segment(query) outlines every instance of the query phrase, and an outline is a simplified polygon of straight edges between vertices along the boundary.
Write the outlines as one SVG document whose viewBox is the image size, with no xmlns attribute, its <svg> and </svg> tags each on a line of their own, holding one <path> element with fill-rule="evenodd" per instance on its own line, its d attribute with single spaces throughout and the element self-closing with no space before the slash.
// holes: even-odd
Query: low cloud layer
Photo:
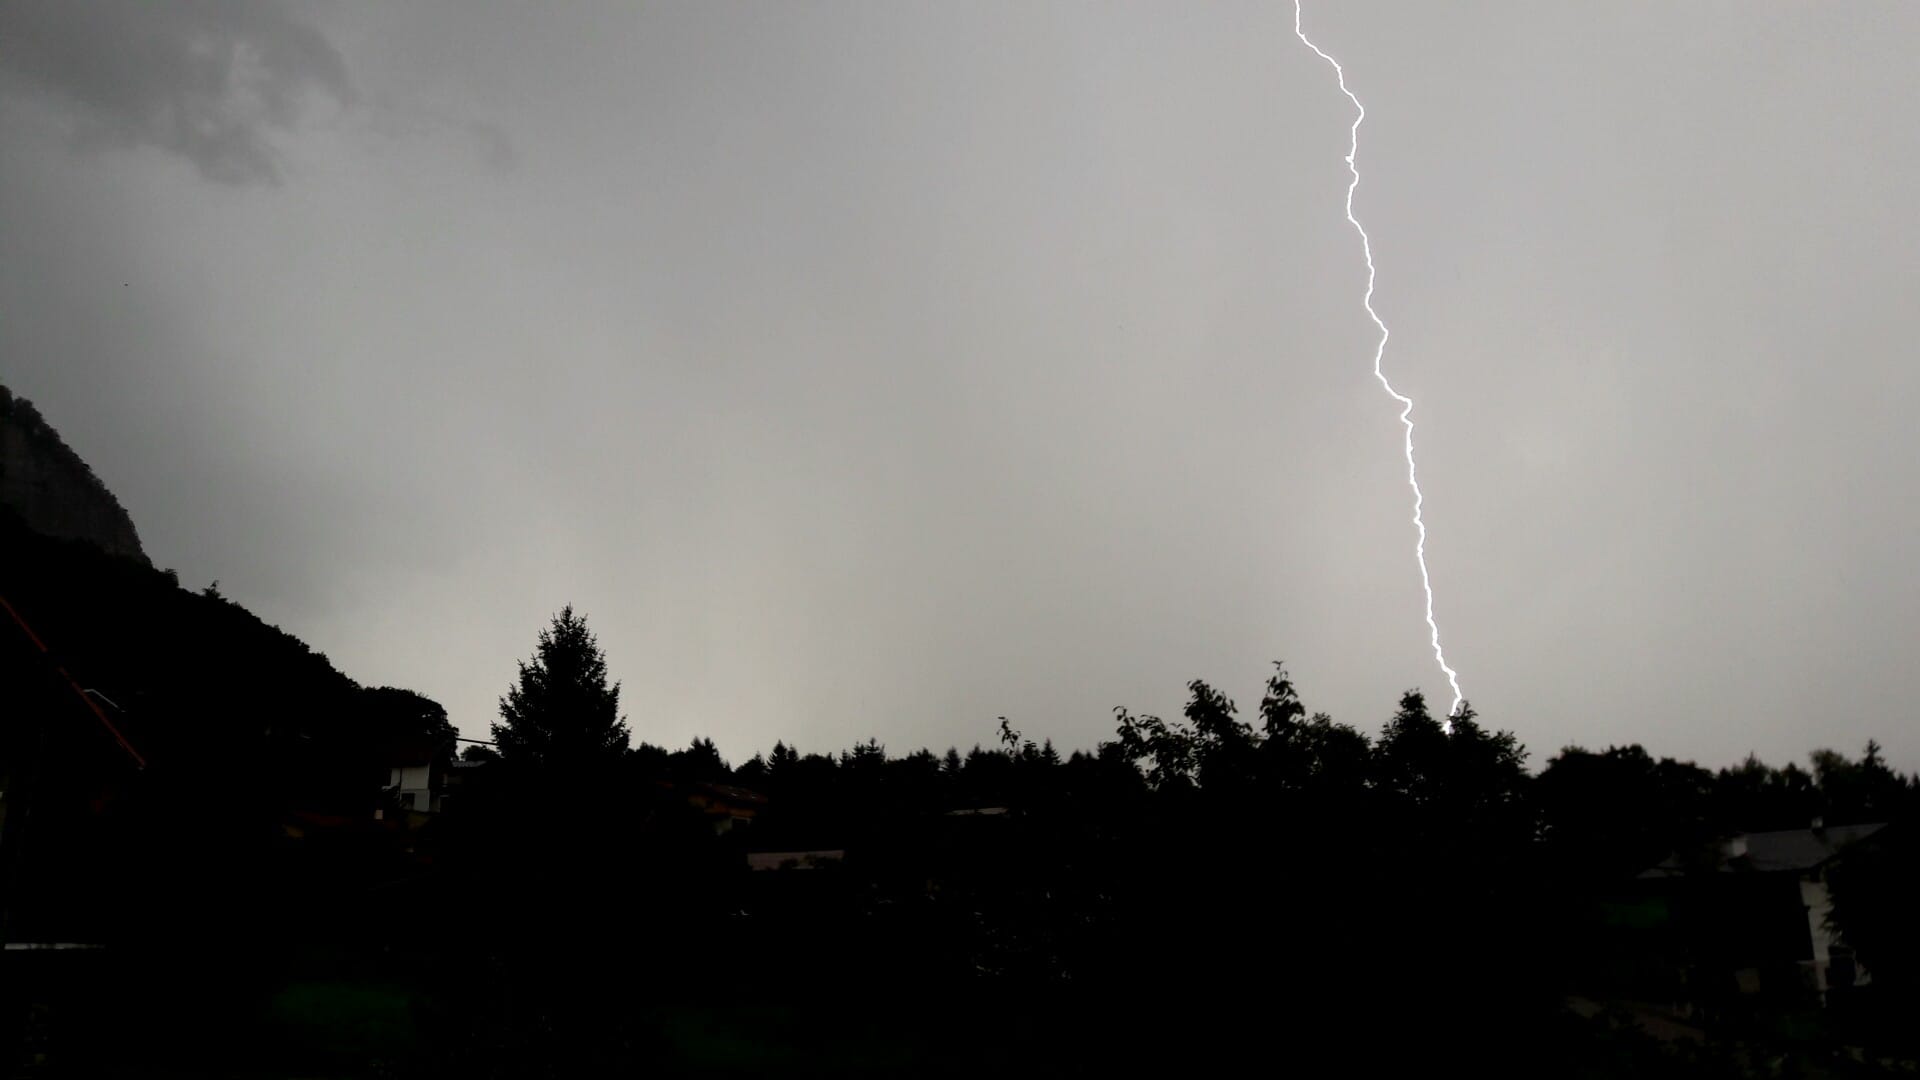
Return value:
<svg viewBox="0 0 1920 1080">
<path fill-rule="evenodd" d="M 271 134 L 294 127 L 309 96 L 322 95 L 343 106 L 356 97 L 341 55 L 321 32 L 269 0 L 184 0 L 180 2 L 27 0 L 0 5 L 0 67 L 9 81 L 58 103 L 69 112 L 76 138 L 84 144 L 110 143 L 154 147 L 186 158 L 206 179 L 229 184 L 277 183 L 282 176 Z"/>
</svg>

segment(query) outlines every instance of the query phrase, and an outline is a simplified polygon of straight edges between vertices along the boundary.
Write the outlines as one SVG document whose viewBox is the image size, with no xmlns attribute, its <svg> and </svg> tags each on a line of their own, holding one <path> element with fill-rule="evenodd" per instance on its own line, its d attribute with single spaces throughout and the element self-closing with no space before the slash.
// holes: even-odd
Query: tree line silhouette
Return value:
<svg viewBox="0 0 1920 1080">
<path fill-rule="evenodd" d="M 980 745 L 894 753 L 876 738 L 834 751 L 781 743 L 734 765 L 705 737 L 673 751 L 636 738 L 586 618 L 564 608 L 508 682 L 489 742 L 460 752 L 444 709 L 416 692 L 358 686 L 305 646 L 216 594 L 179 589 L 171 575 L 0 524 L 31 558 L 0 563 L 0 590 L 83 685 L 102 688 L 149 767 L 120 761 L 36 653 L 5 653 L 11 723 L 3 736 L 9 799 L 34 790 L 31 833 L 10 805 L 6 857 L 9 933 L 110 944 L 62 1000 L 73 1024 L 125 1037 L 81 1042 L 88 1054 L 191 1055 L 205 1026 L 187 1004 L 225 1017 L 222 1039 L 262 1055 L 293 1040 L 318 1068 L 503 1076 L 635 1066 L 708 1072 L 1194 1069 L 1243 1057 L 1365 1070 L 1449 1060 L 1532 1075 L 1761 1075 L 1782 1044 L 1815 1075 L 1871 1075 L 1849 1046 L 1915 1052 L 1901 1017 L 1918 1001 L 1912 823 L 1920 789 L 1870 742 L 1858 756 L 1820 749 L 1802 767 L 1747 760 L 1716 771 L 1630 746 L 1562 749 L 1531 772 L 1527 748 L 1467 707 L 1441 718 L 1412 690 L 1372 729 L 1311 712 L 1279 663 L 1249 711 L 1198 679 L 1177 717 L 1115 710 L 1112 737 L 1065 753 L 1006 718 L 982 718 Z M 1728 835 L 1812 826 L 1889 822 L 1890 841 L 1834 870 L 1832 921 L 1873 975 L 1872 1010 L 1819 1020 L 1817 1035 L 1793 1041 L 1719 988 L 1668 983 L 1691 962 L 1680 944 L 1634 927 L 1639 873 L 1668 857 L 1705 858 Z M 1567 1011 L 1571 994 L 1621 1001 L 1645 993 L 1701 1000 L 1717 1034 L 1703 1046 L 1653 1041 L 1611 1013 L 1588 1020 Z M 384 1035 L 363 1046 L 286 1003 L 315 984 L 382 988 Z M 396 742 L 429 747 L 447 787 L 438 814 L 396 804 L 385 754 Z M 1650 977 L 1624 961 L 1650 939 L 1669 962 Z"/>
<path fill-rule="evenodd" d="M 1808 768 L 1747 760 L 1715 771 L 1629 746 L 1563 749 L 1534 774 L 1514 733 L 1486 727 L 1469 703 L 1443 721 L 1411 690 L 1375 734 L 1309 710 L 1278 662 L 1250 719 L 1206 681 L 1191 681 L 1182 714 L 1170 719 L 1115 709 L 1113 738 L 1066 754 L 1026 737 L 1004 716 L 990 744 L 893 755 L 875 738 L 834 753 L 781 744 L 734 767 L 704 737 L 675 752 L 631 739 L 593 635 L 570 607 L 557 617 L 503 701 L 493 749 L 474 747 L 469 822 L 498 866 L 495 881 L 542 881 L 516 904 L 536 938 L 566 919 L 573 901 L 546 888 L 567 872 L 593 878 L 588 895 L 627 871 L 586 870 L 595 853 L 622 849 L 681 885 L 627 897 L 640 921 L 708 929 L 646 946 L 646 963 L 677 989 L 715 991 L 747 971 L 764 988 L 874 987 L 931 994 L 980 980 L 1055 996 L 1117 1066 L 1243 1044 L 1239 1034 L 1286 1017 L 1292 1028 L 1348 1033 L 1353 1054 L 1388 1053 L 1355 1029 L 1356 1015 L 1381 1019 L 1487 1061 L 1488 1045 L 1575 1069 L 1563 1006 L 1569 992 L 1612 990 L 1620 937 L 1607 929 L 1609 904 L 1630 903 L 1636 874 L 1673 854 L 1692 858 L 1733 833 L 1911 819 L 1920 793 L 1915 777 L 1895 773 L 1871 741 L 1858 757 L 1816 750 Z M 1856 859 L 1854 881 L 1836 874 L 1834 921 L 1889 995 L 1911 987 L 1916 957 L 1906 904 L 1917 900 L 1910 858 Z M 715 835 L 681 796 L 703 785 L 731 785 L 766 798 L 749 826 Z M 763 881 L 741 868 L 741 852 L 826 849 L 845 852 L 824 874 Z M 1162 1046 L 1137 1046 L 1116 1025 L 1132 999 L 1149 1000 L 1160 1022 L 1189 1033 Z M 1683 1067 L 1669 1054 L 1634 1068 Z"/>
</svg>

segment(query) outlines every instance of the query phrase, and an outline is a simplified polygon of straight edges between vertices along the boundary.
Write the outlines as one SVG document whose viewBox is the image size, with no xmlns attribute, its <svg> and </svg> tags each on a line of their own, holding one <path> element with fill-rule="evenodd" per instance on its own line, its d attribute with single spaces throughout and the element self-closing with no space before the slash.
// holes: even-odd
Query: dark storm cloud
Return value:
<svg viewBox="0 0 1920 1080">
<path fill-rule="evenodd" d="M 354 100 L 353 88 L 340 54 L 322 33 L 268 0 L 185 0 L 181 2 L 27 0 L 0 6 L 0 68 L 16 87 L 29 88 L 71 110 L 79 139 L 156 147 L 188 158 L 207 180 L 238 184 L 278 181 L 280 173 L 269 131 L 293 127 L 305 97 L 317 91 L 344 105 Z"/>
</svg>

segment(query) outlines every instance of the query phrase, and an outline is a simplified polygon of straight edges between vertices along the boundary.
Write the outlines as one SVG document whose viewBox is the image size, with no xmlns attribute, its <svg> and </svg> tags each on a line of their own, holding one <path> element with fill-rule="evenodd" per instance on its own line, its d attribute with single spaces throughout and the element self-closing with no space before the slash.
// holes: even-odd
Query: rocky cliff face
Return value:
<svg viewBox="0 0 1920 1080">
<path fill-rule="evenodd" d="M 18 515 L 30 528 L 48 535 L 87 541 L 109 552 L 148 564 L 131 518 L 83 460 L 71 450 L 31 404 L 0 385 L 0 506 Z"/>
</svg>

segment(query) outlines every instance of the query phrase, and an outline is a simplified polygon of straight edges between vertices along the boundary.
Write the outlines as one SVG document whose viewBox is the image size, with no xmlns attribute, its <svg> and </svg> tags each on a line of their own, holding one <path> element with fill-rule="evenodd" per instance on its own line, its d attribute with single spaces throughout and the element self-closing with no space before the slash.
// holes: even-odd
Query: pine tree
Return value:
<svg viewBox="0 0 1920 1080">
<path fill-rule="evenodd" d="M 493 737 L 503 759 L 510 763 L 546 768 L 595 766 L 619 760 L 628 750 L 629 732 L 618 708 L 619 683 L 608 684 L 606 660 L 583 616 L 576 616 L 569 604 L 539 635 L 535 656 L 518 664 L 518 679 L 498 704 L 502 721 L 492 726 Z"/>
</svg>

